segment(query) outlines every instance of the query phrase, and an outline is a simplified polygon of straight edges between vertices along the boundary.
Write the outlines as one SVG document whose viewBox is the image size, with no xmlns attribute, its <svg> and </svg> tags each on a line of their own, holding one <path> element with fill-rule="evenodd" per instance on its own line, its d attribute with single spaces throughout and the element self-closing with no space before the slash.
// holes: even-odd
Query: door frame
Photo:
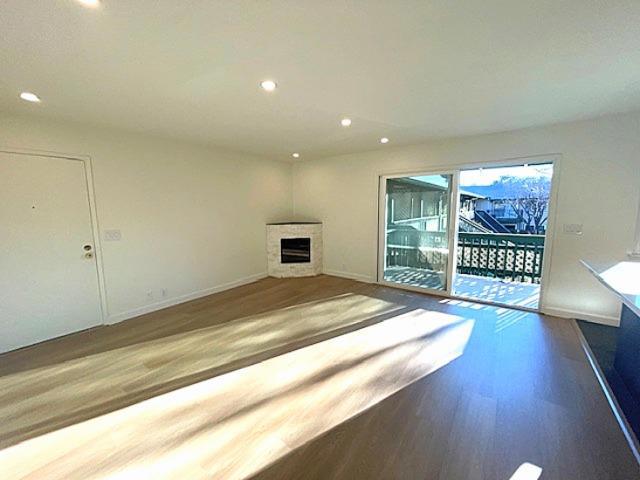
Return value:
<svg viewBox="0 0 640 480">
<path fill-rule="evenodd" d="M 62 153 L 30 149 L 0 146 L 0 153 L 68 160 L 80 162 L 83 167 L 91 225 L 92 242 L 94 246 L 99 303 L 99 316 L 101 325 L 105 324 L 108 317 L 107 294 L 103 260 L 103 253 L 100 241 L 100 232 L 96 205 L 92 161 L 91 157 L 87 155 Z"/>
<path fill-rule="evenodd" d="M 520 157 L 516 157 L 499 160 L 486 160 L 475 162 L 456 163 L 445 165 L 427 165 L 423 168 L 417 167 L 409 170 L 378 173 L 378 190 L 377 194 L 378 210 L 378 238 L 376 283 L 387 286 L 459 300 L 534 312 L 544 312 L 547 289 L 550 282 L 551 271 L 552 251 L 556 231 L 558 190 L 561 168 L 562 153 L 551 153 Z M 549 164 L 553 164 L 553 171 L 548 209 L 547 230 L 545 234 L 545 246 L 541 274 L 540 292 L 537 309 L 483 300 L 457 296 L 452 292 L 457 262 L 458 215 L 459 199 L 459 178 L 461 170 L 468 170 L 480 168 L 494 168 L 526 165 Z M 450 253 L 450 259 L 447 271 L 448 281 L 447 290 L 440 290 L 416 287 L 384 281 L 386 206 L 385 202 L 386 188 L 386 179 L 392 178 L 455 173 L 452 188 L 451 212 L 456 214 L 449 219 L 449 225 L 454 237 L 449 239 Z"/>
<path fill-rule="evenodd" d="M 459 171 L 450 168 L 446 170 L 429 171 L 431 172 L 422 171 L 416 174 L 397 174 L 383 175 L 379 176 L 378 217 L 378 256 L 377 283 L 388 286 L 396 287 L 402 285 L 384 280 L 384 271 L 386 256 L 385 248 L 386 244 L 386 180 L 396 178 L 403 178 L 409 176 L 434 175 L 451 175 L 451 181 L 449 197 L 449 216 L 447 224 L 447 228 L 448 232 L 456 232 L 448 238 L 448 244 L 449 252 L 455 251 L 457 247 L 457 215 L 452 214 L 458 209 L 459 196 L 455 194 L 458 189 L 459 177 Z M 449 254 L 446 274 L 447 278 L 446 283 L 446 288 L 442 290 L 439 289 L 402 286 L 408 289 L 436 295 L 452 296 L 453 278 L 455 273 L 454 262 Z"/>
</svg>

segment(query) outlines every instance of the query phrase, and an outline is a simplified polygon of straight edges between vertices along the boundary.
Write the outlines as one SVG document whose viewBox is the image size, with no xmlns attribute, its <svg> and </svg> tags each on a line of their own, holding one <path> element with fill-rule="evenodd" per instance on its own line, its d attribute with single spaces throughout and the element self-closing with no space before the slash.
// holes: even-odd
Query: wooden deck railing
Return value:
<svg viewBox="0 0 640 480">
<path fill-rule="evenodd" d="M 500 278 L 512 281 L 531 283 L 540 283 L 544 248 L 544 235 L 503 234 L 483 233 L 467 233 L 459 232 L 458 239 L 457 271 L 461 273 L 489 277 Z"/>
<path fill-rule="evenodd" d="M 528 283 L 539 284 L 541 278 L 544 247 L 544 235 L 477 233 L 459 232 L 458 237 L 457 262 L 457 272 L 461 273 Z M 415 268 L 430 269 L 446 263 L 447 250 L 441 246 L 424 246 L 398 245 L 387 245 L 387 266 L 402 266 Z"/>
</svg>

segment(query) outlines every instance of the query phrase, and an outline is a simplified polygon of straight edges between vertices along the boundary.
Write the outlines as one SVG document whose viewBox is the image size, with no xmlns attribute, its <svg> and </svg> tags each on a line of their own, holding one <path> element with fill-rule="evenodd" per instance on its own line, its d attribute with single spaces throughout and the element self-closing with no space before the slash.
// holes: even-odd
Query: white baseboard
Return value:
<svg viewBox="0 0 640 480">
<path fill-rule="evenodd" d="M 607 316 L 595 315 L 585 312 L 554 308 L 543 307 L 541 310 L 543 314 L 564 318 L 583 320 L 595 323 L 612 326 L 619 326 L 619 318 L 615 317 Z"/>
<path fill-rule="evenodd" d="M 371 277 L 367 275 L 357 274 L 349 272 L 340 271 L 334 270 L 326 270 L 322 270 L 324 274 L 334 276 L 350 279 L 367 283 L 375 283 L 376 279 Z"/>
<path fill-rule="evenodd" d="M 166 308 L 219 292 L 254 282 L 267 277 L 267 271 L 241 278 L 237 280 L 213 287 L 172 298 L 127 311 L 110 315 L 107 317 L 106 324 L 113 324 L 138 316 Z M 578 319 L 606 325 L 615 326 L 619 326 L 619 318 L 615 317 L 595 315 L 585 312 L 549 307 L 543 307 L 542 313 L 563 318 Z M 367 283 L 375 283 L 376 279 L 371 276 L 349 272 L 324 269 L 323 274 L 345 278 Z"/>
<path fill-rule="evenodd" d="M 226 290 L 251 283 L 267 277 L 266 271 L 256 274 L 241 278 L 231 282 L 172 298 L 134 309 L 119 313 L 107 316 L 106 324 L 113 324 L 138 316 L 149 313 L 206 296 Z"/>
</svg>

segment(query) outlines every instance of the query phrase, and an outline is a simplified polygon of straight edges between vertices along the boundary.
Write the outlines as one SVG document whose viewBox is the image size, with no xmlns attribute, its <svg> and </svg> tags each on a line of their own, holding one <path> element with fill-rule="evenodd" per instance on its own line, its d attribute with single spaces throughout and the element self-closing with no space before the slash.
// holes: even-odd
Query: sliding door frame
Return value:
<svg viewBox="0 0 640 480">
<path fill-rule="evenodd" d="M 452 164 L 440 166 L 429 166 L 405 171 L 387 172 L 378 173 L 378 245 L 377 268 L 377 283 L 386 286 L 464 301 L 468 301 L 502 307 L 544 313 L 545 307 L 546 291 L 550 281 L 552 251 L 556 230 L 558 187 L 560 178 L 562 154 L 552 153 L 523 157 L 517 157 L 494 161 L 489 160 L 480 162 Z M 482 168 L 494 168 L 520 166 L 527 165 L 552 164 L 553 170 L 548 208 L 547 229 L 545 236 L 545 241 L 538 306 L 536 309 L 479 299 L 472 299 L 455 295 L 453 289 L 457 264 L 457 252 L 459 209 L 459 181 L 461 171 Z M 413 176 L 434 175 L 439 174 L 453 174 L 450 204 L 449 232 L 453 232 L 453 238 L 449 238 L 449 259 L 447 267 L 447 289 L 441 290 L 409 286 L 384 280 L 384 271 L 386 255 L 386 180 L 392 178 L 400 178 Z"/>
<path fill-rule="evenodd" d="M 379 176 L 378 221 L 378 259 L 377 282 L 383 285 L 404 288 L 409 290 L 438 295 L 452 296 L 453 282 L 455 272 L 455 258 L 451 254 L 457 250 L 457 225 L 458 217 L 455 213 L 458 208 L 459 198 L 457 194 L 459 182 L 459 170 L 449 168 L 434 170 L 421 170 L 417 173 L 408 173 L 385 175 Z M 386 260 L 386 223 L 387 219 L 386 198 L 386 189 L 387 179 L 402 178 L 414 176 L 429 176 L 431 175 L 451 175 L 449 198 L 447 226 L 447 232 L 449 236 L 447 244 L 449 252 L 447 260 L 446 281 L 446 288 L 442 290 L 424 287 L 414 287 L 384 280 L 384 272 Z"/>
</svg>

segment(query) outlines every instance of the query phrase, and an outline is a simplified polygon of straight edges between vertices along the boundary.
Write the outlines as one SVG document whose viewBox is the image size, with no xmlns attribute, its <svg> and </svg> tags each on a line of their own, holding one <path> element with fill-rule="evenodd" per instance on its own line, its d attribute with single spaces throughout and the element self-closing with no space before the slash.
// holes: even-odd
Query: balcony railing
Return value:
<svg viewBox="0 0 640 480">
<path fill-rule="evenodd" d="M 545 235 L 474 233 L 459 232 L 458 239 L 457 272 L 466 274 L 505 279 L 511 281 L 540 284 Z"/>
<path fill-rule="evenodd" d="M 511 281 L 538 284 L 541 278 L 544 247 L 544 235 L 477 233 L 460 232 L 458 235 L 457 268 L 458 273 L 494 278 L 499 278 Z M 417 238 L 388 238 L 386 265 L 390 267 L 397 266 L 434 270 L 438 270 L 438 266 L 446 264 L 447 251 L 445 238 L 434 241 L 433 235 L 424 235 L 428 232 L 420 232 Z"/>
</svg>

